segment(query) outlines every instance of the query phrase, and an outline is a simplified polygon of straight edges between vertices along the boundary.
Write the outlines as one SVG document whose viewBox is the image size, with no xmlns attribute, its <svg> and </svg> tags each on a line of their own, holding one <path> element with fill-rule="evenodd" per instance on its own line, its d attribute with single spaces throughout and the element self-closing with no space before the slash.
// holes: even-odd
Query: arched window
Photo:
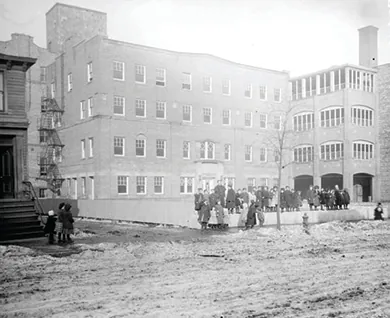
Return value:
<svg viewBox="0 0 390 318">
<path fill-rule="evenodd" d="M 310 130 L 314 128 L 314 113 L 312 112 L 303 112 L 296 114 L 293 118 L 293 127 L 294 131 L 305 131 Z"/>
<path fill-rule="evenodd" d="M 351 117 L 352 123 L 361 126 L 365 127 L 374 125 L 373 116 L 374 118 L 374 113 L 372 109 L 368 107 L 364 106 L 353 106 L 351 109 Z"/>
<path fill-rule="evenodd" d="M 344 149 L 343 142 L 335 141 L 330 141 L 332 142 L 328 142 L 321 144 L 320 148 L 320 152 L 321 160 L 326 160 L 324 161 L 333 160 L 338 160 L 343 158 L 344 156 Z"/>
<path fill-rule="evenodd" d="M 335 127 L 339 126 L 344 123 L 344 108 L 339 106 L 335 107 L 330 107 L 325 109 L 320 112 L 320 117 L 321 127 Z"/>
<path fill-rule="evenodd" d="M 374 155 L 374 147 L 373 143 L 365 141 L 360 140 L 358 141 L 354 141 L 353 144 L 353 159 L 360 160 L 368 160 L 373 159 Z"/>
<path fill-rule="evenodd" d="M 314 153 L 314 147 L 311 145 L 300 145 L 294 148 L 294 162 L 301 163 L 305 162 L 309 162 L 313 161 Z"/>
</svg>

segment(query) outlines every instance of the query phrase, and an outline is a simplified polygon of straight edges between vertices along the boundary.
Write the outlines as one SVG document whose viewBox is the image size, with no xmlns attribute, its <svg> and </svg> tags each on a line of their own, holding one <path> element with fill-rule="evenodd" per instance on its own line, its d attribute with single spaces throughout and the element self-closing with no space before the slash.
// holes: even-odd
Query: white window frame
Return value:
<svg viewBox="0 0 390 318">
<path fill-rule="evenodd" d="M 264 113 L 260 113 L 259 122 L 260 129 L 267 129 L 268 125 L 268 115 Z M 262 119 L 261 121 L 262 116 L 265 116 L 265 127 L 261 127 L 261 125 Z"/>
<path fill-rule="evenodd" d="M 292 152 L 293 162 L 296 163 L 308 163 L 313 162 L 314 158 L 314 146 L 309 144 L 302 144 L 304 145 L 299 145 L 293 148 Z M 308 149 L 311 149 L 311 160 L 309 160 Z M 302 158 L 301 162 L 299 159 L 300 157 L 299 153 L 300 149 L 302 153 Z M 306 156 L 304 157 L 303 153 L 303 149 L 306 149 Z M 297 151 L 297 155 L 295 155 L 295 151 Z"/>
<path fill-rule="evenodd" d="M 181 88 L 182 90 L 186 90 L 191 91 L 192 89 L 192 74 L 187 72 L 182 72 L 182 83 Z M 189 88 L 186 88 L 185 85 L 189 85 Z M 188 83 L 187 83 L 186 79 L 189 79 Z"/>
<path fill-rule="evenodd" d="M 94 102 L 93 97 L 89 97 L 88 100 L 88 117 L 92 117 L 93 113 Z"/>
<path fill-rule="evenodd" d="M 222 95 L 229 96 L 231 95 L 231 83 L 230 79 L 222 79 Z M 229 92 L 228 93 L 224 93 L 224 81 L 227 81 L 228 85 L 228 88 Z"/>
<path fill-rule="evenodd" d="M 302 112 L 295 114 L 292 118 L 292 123 L 293 131 L 298 132 L 309 131 L 315 128 L 314 123 L 315 117 L 314 112 L 310 111 L 306 112 Z M 303 121 L 303 117 L 306 116 L 310 115 L 311 121 L 311 125 L 309 125 L 309 123 L 306 118 L 305 126 L 304 127 Z M 295 117 L 297 120 L 297 126 L 295 126 L 295 121 L 294 123 Z M 298 125 L 298 122 L 303 123 L 300 125 Z M 303 128 L 302 129 L 298 129 L 299 126 Z"/>
<path fill-rule="evenodd" d="M 166 85 L 166 69 L 162 68 L 156 68 L 156 86 L 163 87 L 167 86 Z M 159 79 L 158 77 L 158 73 L 159 71 L 163 71 L 163 80 Z M 160 83 L 164 85 L 160 85 L 157 83 Z"/>
<path fill-rule="evenodd" d="M 80 118 L 81 120 L 86 118 L 86 101 L 84 100 L 80 102 Z"/>
<path fill-rule="evenodd" d="M 68 88 L 68 92 L 71 92 L 73 87 L 73 82 L 72 73 L 69 73 L 67 77 Z"/>
<path fill-rule="evenodd" d="M 92 158 L 94 154 L 94 139 L 95 138 L 92 137 L 88 138 L 89 148 L 89 158 Z"/>
<path fill-rule="evenodd" d="M 194 193 L 195 183 L 195 178 L 193 177 L 187 177 L 181 176 L 179 180 L 179 191 L 181 195 L 192 194 Z M 188 180 L 191 180 L 192 190 L 193 191 L 188 191 L 188 184 L 189 184 Z M 184 192 L 181 192 L 181 182 L 183 178 L 184 180 Z"/>
<path fill-rule="evenodd" d="M 212 77 L 210 76 L 205 76 L 207 77 L 203 77 L 203 81 L 202 85 L 203 83 L 202 88 L 204 93 L 212 93 Z M 209 90 L 205 90 L 205 83 L 206 85 L 205 81 L 208 79 L 209 81 Z"/>
<path fill-rule="evenodd" d="M 282 101 L 282 92 L 281 88 L 274 88 L 274 102 L 279 103 L 283 102 Z M 278 90 L 280 99 L 278 100 L 275 99 L 276 93 Z"/>
<path fill-rule="evenodd" d="M 124 157 L 125 155 L 125 137 L 115 136 L 114 137 L 114 156 L 117 157 Z M 122 140 L 122 144 L 124 144 L 120 147 L 122 147 L 122 154 L 115 154 L 115 147 L 119 147 L 121 146 L 117 146 L 115 145 L 116 141 L 115 143 L 116 140 Z"/>
<path fill-rule="evenodd" d="M 345 156 L 344 143 L 341 141 L 327 141 L 329 142 L 325 142 L 319 145 L 319 152 L 320 160 L 323 161 L 328 161 L 343 160 L 344 156 Z M 335 145 L 335 154 L 336 152 L 336 145 L 339 144 L 340 144 L 340 154 L 341 152 L 341 147 L 342 149 L 342 156 L 341 154 L 339 158 L 331 159 L 333 158 L 327 159 L 326 158 L 326 146 L 329 146 L 330 149 L 332 145 Z M 323 145 L 324 147 L 324 156 L 322 156 L 322 152 L 321 149 Z M 331 155 L 331 152 L 330 153 Z"/>
<path fill-rule="evenodd" d="M 162 101 L 156 101 L 156 119 L 161 120 L 166 120 L 166 102 Z M 157 115 L 158 107 L 160 106 L 163 105 L 164 109 L 164 117 L 157 117 Z"/>
<path fill-rule="evenodd" d="M 374 143 L 368 141 L 362 140 L 356 140 L 352 142 L 352 156 L 353 160 L 365 161 L 374 159 L 375 157 L 375 148 Z M 355 156 L 354 146 L 355 144 L 361 148 L 364 146 L 364 148 L 368 147 L 368 152 L 363 149 L 358 153 L 362 153 L 362 157 L 364 158 L 358 158 L 361 156 Z M 372 153 L 370 153 L 370 146 L 372 149 Z M 366 156 L 363 155 L 366 154 Z"/>
<path fill-rule="evenodd" d="M 253 158 L 253 147 L 250 145 L 244 145 L 244 158 L 246 162 L 252 162 Z M 249 161 L 246 157 L 249 154 Z M 249 153 L 246 151 L 249 149 Z"/>
<path fill-rule="evenodd" d="M 204 141 L 200 143 L 200 159 L 203 160 L 215 160 L 215 152 L 216 144 L 214 142 L 210 141 Z M 208 158 L 208 148 L 211 143 L 213 145 L 213 149 L 212 158 Z M 202 144 L 204 144 L 204 148 L 205 156 L 203 159 L 201 153 Z"/>
<path fill-rule="evenodd" d="M 364 106 L 359 106 L 355 105 L 351 107 L 351 123 L 357 126 L 362 127 L 371 127 L 375 126 L 374 110 L 372 108 Z M 368 116 L 371 112 L 371 123 L 369 117 L 367 119 L 365 116 L 365 112 L 368 112 Z M 354 110 L 356 109 L 356 115 L 361 114 L 361 117 L 356 116 L 355 118 L 354 114 Z"/>
<path fill-rule="evenodd" d="M 224 185 L 227 190 L 229 184 L 231 184 L 233 189 L 235 189 L 235 184 L 236 178 L 234 177 L 225 177 L 224 180 Z"/>
<path fill-rule="evenodd" d="M 93 200 L 95 199 L 95 183 L 94 176 L 89 176 L 90 184 L 90 195 L 91 193 L 90 199 Z"/>
<path fill-rule="evenodd" d="M 86 196 L 86 189 L 87 191 L 86 187 L 87 189 L 86 182 L 86 177 L 81 177 L 81 195 L 84 199 Z"/>
<path fill-rule="evenodd" d="M 136 139 L 135 141 L 136 145 L 135 143 L 136 153 L 136 157 L 146 157 L 146 140 L 144 139 Z M 137 148 L 141 148 L 139 147 L 137 147 L 137 143 L 138 141 L 142 141 L 143 143 L 143 155 L 138 155 L 137 152 Z"/>
<path fill-rule="evenodd" d="M 113 80 L 120 81 L 125 81 L 125 63 L 123 62 L 114 60 L 113 63 Z M 116 78 L 115 76 L 115 72 L 120 72 L 120 70 L 116 69 L 120 65 L 122 68 L 122 78 Z"/>
<path fill-rule="evenodd" d="M 319 117 L 319 127 L 324 128 L 330 128 L 339 127 L 345 124 L 345 108 L 343 107 L 337 106 L 335 107 L 327 107 L 323 109 L 321 109 L 318 115 Z M 334 110 L 336 114 L 336 110 L 339 109 L 340 111 L 340 124 L 338 125 L 332 125 L 331 112 L 333 110 Z M 327 120 L 326 119 L 326 113 L 329 112 L 329 126 L 326 125 Z M 321 117 L 322 113 L 324 113 L 324 126 Z M 337 122 L 337 118 L 335 115 L 335 123 Z"/>
<path fill-rule="evenodd" d="M 248 99 L 252 99 L 253 93 L 253 85 L 251 84 L 247 84 L 247 86 L 245 88 L 244 93 L 244 97 Z M 250 97 L 246 96 L 246 93 L 248 90 L 249 87 L 250 96 L 248 96 Z"/>
<path fill-rule="evenodd" d="M 183 113 L 182 117 L 182 121 L 184 122 L 191 123 L 192 121 L 192 105 L 190 105 L 186 104 L 182 106 L 182 113 Z M 190 111 L 190 120 L 188 121 L 189 120 L 184 120 L 184 110 L 187 106 Z"/>
<path fill-rule="evenodd" d="M 279 130 L 282 130 L 282 116 L 280 115 L 274 115 L 273 121 L 274 121 L 273 129 L 281 131 Z M 276 121 L 275 120 L 276 117 L 279 117 L 279 128 L 276 128 L 275 125 Z"/>
<path fill-rule="evenodd" d="M 93 78 L 93 66 L 92 62 L 88 62 L 90 63 L 87 63 L 87 83 L 88 83 L 92 82 Z"/>
<path fill-rule="evenodd" d="M 153 181 L 153 190 L 154 194 L 159 195 L 163 195 L 164 193 L 164 177 L 162 176 L 154 176 Z M 161 192 L 156 192 L 156 182 L 157 180 L 161 180 Z M 156 179 L 159 178 L 161 179 Z M 158 184 L 157 186 L 159 186 Z"/>
<path fill-rule="evenodd" d="M 222 125 L 227 126 L 231 126 L 231 110 L 229 109 L 223 109 L 222 112 Z M 229 123 L 227 124 L 224 123 L 224 112 L 228 112 L 229 115 L 228 120 L 229 118 Z"/>
<path fill-rule="evenodd" d="M 204 124 L 208 124 L 211 125 L 213 121 L 212 110 L 212 108 L 210 107 L 203 107 L 202 111 L 203 115 L 203 122 Z M 210 112 L 209 117 L 210 115 L 210 122 L 206 122 L 205 119 L 205 110 L 209 110 Z"/>
<path fill-rule="evenodd" d="M 161 139 L 157 139 L 156 142 L 156 158 L 166 159 L 164 158 L 166 158 L 167 142 L 166 140 Z M 157 155 L 158 149 L 162 149 L 157 146 L 161 145 L 161 141 L 162 142 L 163 148 L 163 152 L 164 152 L 163 156 L 159 156 Z"/>
<path fill-rule="evenodd" d="M 82 139 L 81 142 L 81 159 L 85 159 L 86 157 L 85 149 L 86 147 L 85 143 L 85 139 Z"/>
<path fill-rule="evenodd" d="M 120 195 L 128 195 L 129 191 L 129 187 L 128 184 L 129 178 L 128 176 L 118 175 L 117 178 L 117 194 Z M 126 188 L 126 192 L 119 192 L 119 186 L 125 186 Z M 123 181 L 125 181 L 125 184 L 123 184 Z M 125 179 L 122 179 L 123 178 Z"/>
<path fill-rule="evenodd" d="M 192 159 L 191 158 L 191 142 L 189 141 L 183 141 L 183 152 L 182 150 L 183 159 L 188 160 Z M 187 146 L 188 151 L 187 149 L 188 156 L 186 158 L 184 155 L 184 151 L 185 143 L 188 147 Z"/>
<path fill-rule="evenodd" d="M 231 161 L 231 150 L 232 148 L 231 144 L 224 144 L 224 157 L 223 157 L 225 161 Z M 225 156 L 226 152 L 226 146 L 228 146 L 228 158 L 227 160 Z"/>
<path fill-rule="evenodd" d="M 135 64 L 135 83 L 140 84 L 146 84 L 146 66 L 144 65 L 139 64 Z M 144 70 L 142 72 L 143 72 L 143 81 L 137 81 L 137 73 L 138 75 L 142 75 L 141 73 L 139 74 L 138 71 L 138 70 L 142 70 L 140 69 Z"/>
<path fill-rule="evenodd" d="M 114 95 L 113 98 L 113 114 L 117 116 L 125 116 L 125 97 L 116 95 Z M 117 101 L 121 101 L 123 102 L 123 106 L 122 107 L 123 113 L 121 114 L 115 112 L 115 107 L 119 107 L 122 105 L 115 105 L 116 100 Z"/>
<path fill-rule="evenodd" d="M 268 93 L 267 90 L 267 86 L 265 85 L 260 85 L 259 88 L 259 97 L 261 101 L 267 101 L 267 96 L 268 98 L 267 93 Z M 264 89 L 264 98 L 261 98 L 261 94 L 263 89 Z"/>
<path fill-rule="evenodd" d="M 253 113 L 251 112 L 244 112 L 244 127 L 248 128 L 252 128 L 253 126 Z M 250 124 L 248 127 L 246 124 L 246 119 L 247 121 L 246 115 L 249 114 L 250 114 Z"/>
<path fill-rule="evenodd" d="M 146 118 L 146 100 L 140 99 L 136 99 L 135 102 L 135 106 L 136 110 L 135 113 L 136 117 L 141 118 Z M 137 107 L 138 101 L 139 102 L 143 102 L 144 108 L 144 114 L 143 116 L 137 115 L 137 108 L 139 109 L 139 107 Z"/>
<path fill-rule="evenodd" d="M 51 98 L 54 99 L 56 98 L 56 91 L 55 82 L 54 80 L 51 84 Z"/>
<path fill-rule="evenodd" d="M 147 183 L 148 185 L 147 181 L 148 181 L 146 176 L 136 176 L 136 194 L 139 195 L 146 195 L 147 193 Z M 144 192 L 138 192 L 138 180 L 144 180 L 143 184 L 144 188 Z M 141 178 L 143 179 L 138 179 Z"/>
<path fill-rule="evenodd" d="M 259 158 L 261 163 L 267 162 L 268 152 L 266 147 L 261 147 L 260 150 L 260 156 Z M 264 160 L 261 159 L 262 153 L 264 149 Z"/>
</svg>

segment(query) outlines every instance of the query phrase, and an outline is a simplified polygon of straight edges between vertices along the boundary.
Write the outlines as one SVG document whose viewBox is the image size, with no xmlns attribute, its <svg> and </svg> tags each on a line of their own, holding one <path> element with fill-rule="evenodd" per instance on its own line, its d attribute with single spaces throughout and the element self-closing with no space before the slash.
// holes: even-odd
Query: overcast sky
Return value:
<svg viewBox="0 0 390 318">
<path fill-rule="evenodd" d="M 108 37 L 118 40 L 173 50 L 208 53 L 242 63 L 279 70 L 289 70 L 293 76 L 316 71 L 337 64 L 358 64 L 358 28 L 368 25 L 376 25 L 379 29 L 379 64 L 390 63 L 389 34 L 389 12 L 387 0 L 109 0 L 65 0 L 61 2 L 106 12 L 108 16 Z M 45 33 L 45 13 L 55 4 L 55 0 L 0 0 L 0 40 L 8 40 L 13 32 L 29 34 L 34 37 L 35 43 L 46 48 Z"/>
</svg>

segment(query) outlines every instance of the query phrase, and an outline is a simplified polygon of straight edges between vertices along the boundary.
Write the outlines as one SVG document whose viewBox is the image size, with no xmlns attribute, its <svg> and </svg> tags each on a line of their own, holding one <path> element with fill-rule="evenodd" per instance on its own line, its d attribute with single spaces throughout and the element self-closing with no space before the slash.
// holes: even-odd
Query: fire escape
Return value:
<svg viewBox="0 0 390 318">
<path fill-rule="evenodd" d="M 36 180 L 42 180 L 47 182 L 47 188 L 51 190 L 54 194 L 60 195 L 60 190 L 64 180 L 61 175 L 59 170 L 58 165 L 62 160 L 62 150 L 64 146 L 61 141 L 58 135 L 57 129 L 62 126 L 62 115 L 64 110 L 59 107 L 55 99 L 53 98 L 42 97 L 41 104 L 41 116 L 38 120 L 37 126 L 40 133 L 40 140 L 43 145 L 37 159 L 40 167 L 39 175 Z"/>
</svg>

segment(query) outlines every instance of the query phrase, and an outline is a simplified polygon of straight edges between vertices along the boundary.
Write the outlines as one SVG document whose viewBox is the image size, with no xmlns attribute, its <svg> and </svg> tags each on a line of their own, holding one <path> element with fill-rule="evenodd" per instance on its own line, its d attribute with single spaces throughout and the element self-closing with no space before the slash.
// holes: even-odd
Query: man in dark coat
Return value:
<svg viewBox="0 0 390 318">
<path fill-rule="evenodd" d="M 210 193 L 209 198 L 210 208 L 212 209 L 214 208 L 216 204 L 219 199 L 217 195 L 214 190 L 215 189 L 211 189 L 211 195 Z"/>
<path fill-rule="evenodd" d="M 335 185 L 334 196 L 335 194 L 335 204 L 337 208 L 341 210 L 342 208 L 343 202 L 343 198 L 338 186 L 339 185 Z"/>
<path fill-rule="evenodd" d="M 195 209 L 196 211 L 200 211 L 201 207 L 201 203 L 203 202 L 204 198 L 203 192 L 202 188 L 198 188 L 198 193 L 197 193 L 194 195 L 195 199 L 194 198 Z"/>
<path fill-rule="evenodd" d="M 263 194 L 262 187 L 258 187 L 255 193 L 256 197 L 256 202 L 259 207 L 262 208 L 263 204 Z"/>
<path fill-rule="evenodd" d="M 313 187 L 314 186 L 310 185 L 309 189 L 306 194 L 306 197 L 311 211 L 312 209 L 313 211 L 314 197 L 315 193 L 314 192 Z"/>
<path fill-rule="evenodd" d="M 343 191 L 344 197 L 344 208 L 347 209 L 349 208 L 350 200 L 350 196 L 348 191 L 349 190 L 345 188 Z"/>
<path fill-rule="evenodd" d="M 217 185 L 214 190 L 216 194 L 221 202 L 222 207 L 225 207 L 225 199 L 226 189 L 224 185 L 223 187 L 221 180 L 218 180 L 217 183 Z"/>
<path fill-rule="evenodd" d="M 51 210 L 48 212 L 48 216 L 44 230 L 45 234 L 49 234 L 49 244 L 53 244 L 54 242 L 54 236 L 56 225 L 56 217 L 54 216 L 54 212 L 55 211 Z"/>
<path fill-rule="evenodd" d="M 248 210 L 247 218 L 245 226 L 246 226 L 246 229 L 252 228 L 257 224 L 256 217 L 256 212 L 257 212 L 256 208 L 256 204 L 253 200 Z"/>
<path fill-rule="evenodd" d="M 232 186 L 230 183 L 228 186 L 228 190 L 226 198 L 226 207 L 231 215 L 232 213 L 233 215 L 233 211 L 235 207 L 235 197 L 236 197 L 235 192 L 232 188 Z"/>
<path fill-rule="evenodd" d="M 284 194 L 286 202 L 286 211 L 291 211 L 293 204 L 293 196 L 291 191 L 288 185 L 287 187 L 286 185 L 285 189 Z"/>
<path fill-rule="evenodd" d="M 375 210 L 374 211 L 374 220 L 380 220 L 384 221 L 383 215 L 383 211 L 381 203 L 378 203 L 378 204 Z"/>
</svg>

